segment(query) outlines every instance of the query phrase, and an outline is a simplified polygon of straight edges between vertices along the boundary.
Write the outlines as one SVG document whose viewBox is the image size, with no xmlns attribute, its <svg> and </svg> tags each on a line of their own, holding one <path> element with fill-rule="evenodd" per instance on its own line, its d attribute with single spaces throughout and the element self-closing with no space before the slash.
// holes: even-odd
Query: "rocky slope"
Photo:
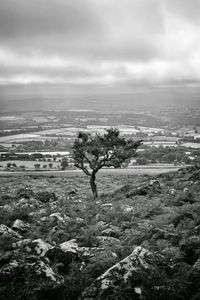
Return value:
<svg viewBox="0 0 200 300">
<path fill-rule="evenodd" d="M 200 264 L 199 260 L 200 254 L 200 169 L 191 168 L 186 170 L 160 175 L 155 178 L 148 176 L 129 176 L 103 177 L 99 179 L 100 186 L 108 188 L 109 192 L 102 194 L 98 201 L 94 201 L 88 194 L 87 178 L 82 177 L 70 179 L 60 178 L 27 177 L 21 178 L 1 178 L 0 196 L 0 299 L 27 299 L 31 300 L 42 299 L 160 299 L 177 299 L 194 300 L 200 298 Z"/>
</svg>

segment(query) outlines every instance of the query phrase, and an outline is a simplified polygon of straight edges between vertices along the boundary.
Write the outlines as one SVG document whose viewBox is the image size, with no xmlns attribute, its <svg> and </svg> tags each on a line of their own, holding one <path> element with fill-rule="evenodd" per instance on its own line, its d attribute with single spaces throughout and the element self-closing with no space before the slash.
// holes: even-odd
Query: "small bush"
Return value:
<svg viewBox="0 0 200 300">
<path fill-rule="evenodd" d="M 36 199 L 44 203 L 46 203 L 50 201 L 54 201 L 58 199 L 57 198 L 54 192 L 42 191 L 40 192 L 39 192 L 35 195 Z"/>
</svg>

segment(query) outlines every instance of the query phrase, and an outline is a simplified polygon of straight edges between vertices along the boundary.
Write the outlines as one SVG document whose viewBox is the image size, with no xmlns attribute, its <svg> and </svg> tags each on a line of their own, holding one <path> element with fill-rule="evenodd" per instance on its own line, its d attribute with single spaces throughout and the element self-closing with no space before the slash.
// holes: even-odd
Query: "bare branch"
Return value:
<svg viewBox="0 0 200 300">
<path fill-rule="evenodd" d="M 83 166 L 83 163 L 81 166 L 77 164 L 75 164 L 75 168 L 76 167 L 82 170 L 86 175 L 91 176 L 91 174 L 88 170 L 86 166 Z"/>
</svg>

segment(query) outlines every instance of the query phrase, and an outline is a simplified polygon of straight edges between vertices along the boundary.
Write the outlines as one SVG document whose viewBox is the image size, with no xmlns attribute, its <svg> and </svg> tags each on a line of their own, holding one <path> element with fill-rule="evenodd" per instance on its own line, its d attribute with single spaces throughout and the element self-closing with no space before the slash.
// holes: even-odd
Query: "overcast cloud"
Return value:
<svg viewBox="0 0 200 300">
<path fill-rule="evenodd" d="M 74 0 L 0 0 L 0 85 L 25 84 L 62 84 L 78 86 L 97 86 L 113 89 L 125 86 L 130 88 L 136 85 L 153 85 L 163 86 L 170 85 L 199 86 L 200 82 L 200 0 Z"/>
</svg>

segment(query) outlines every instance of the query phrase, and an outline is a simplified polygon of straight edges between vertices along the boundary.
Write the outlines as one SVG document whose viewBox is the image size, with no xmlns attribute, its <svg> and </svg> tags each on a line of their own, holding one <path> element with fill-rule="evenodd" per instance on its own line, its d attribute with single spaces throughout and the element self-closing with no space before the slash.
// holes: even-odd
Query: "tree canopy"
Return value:
<svg viewBox="0 0 200 300">
<path fill-rule="evenodd" d="M 66 158 L 67 157 L 63 158 L 61 162 L 61 166 L 62 170 L 64 170 L 69 167 L 68 159 Z"/>
</svg>

